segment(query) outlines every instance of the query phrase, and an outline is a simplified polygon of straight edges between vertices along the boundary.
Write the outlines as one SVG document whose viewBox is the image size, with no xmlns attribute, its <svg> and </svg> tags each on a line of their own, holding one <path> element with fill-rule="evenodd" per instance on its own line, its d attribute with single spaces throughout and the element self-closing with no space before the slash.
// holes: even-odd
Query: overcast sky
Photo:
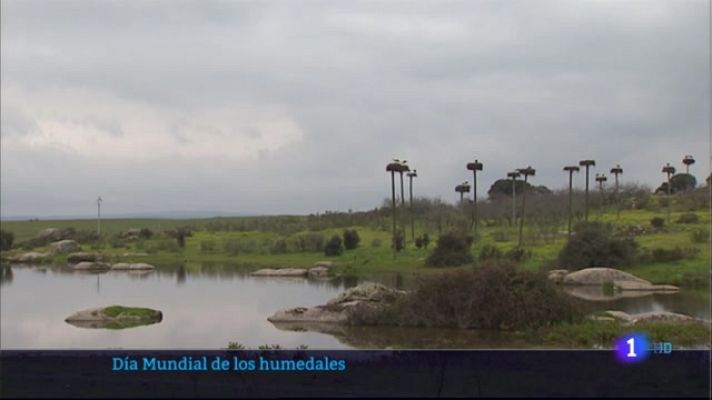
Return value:
<svg viewBox="0 0 712 400">
<path fill-rule="evenodd" d="M 183 210 L 207 210 L 267 214 L 374 208 L 390 193 L 390 178 L 383 168 L 392 157 L 406 159 L 419 171 L 414 193 L 455 201 L 454 185 L 470 177 L 464 165 L 476 157 L 485 164 L 477 192 L 484 197 L 490 184 L 513 169 L 532 165 L 538 172 L 531 182 L 559 189 L 568 182 L 562 167 L 584 158 L 597 160 L 596 172 L 606 172 L 618 162 L 624 169 L 623 180 L 656 185 L 662 181 L 661 166 L 668 161 L 682 170 L 681 158 L 688 153 L 697 157 L 692 171 L 701 182 L 710 164 L 710 6 L 708 1 L 406 1 L 355 2 L 347 1 L 220 2 L 200 1 L 2 1 L 1 19 L 1 216 L 92 215 L 97 195 L 102 195 L 106 213 L 136 213 Z M 582 173 L 575 180 L 582 187 Z"/>
</svg>

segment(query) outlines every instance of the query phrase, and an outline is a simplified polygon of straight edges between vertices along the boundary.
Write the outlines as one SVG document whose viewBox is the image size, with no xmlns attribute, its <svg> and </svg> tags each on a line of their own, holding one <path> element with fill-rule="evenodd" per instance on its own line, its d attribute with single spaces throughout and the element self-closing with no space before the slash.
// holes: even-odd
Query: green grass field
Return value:
<svg viewBox="0 0 712 400">
<path fill-rule="evenodd" d="M 354 225 L 362 239 L 357 249 L 345 251 L 341 256 L 327 257 L 321 252 L 289 252 L 285 254 L 273 254 L 269 249 L 269 244 L 286 237 L 275 232 L 256 231 L 240 232 L 208 232 L 204 228 L 212 219 L 107 219 L 102 221 L 102 232 L 107 238 L 130 228 L 148 228 L 157 233 L 180 226 L 191 225 L 197 229 L 186 241 L 186 248 L 180 249 L 171 243 L 176 241 L 158 234 L 146 241 L 126 243 L 116 247 L 106 243 L 95 247 L 83 245 L 84 250 L 99 250 L 110 257 L 118 257 L 125 252 L 149 252 L 139 260 L 159 265 L 182 263 L 223 263 L 272 267 L 307 267 L 320 260 L 332 260 L 342 273 L 350 275 L 366 275 L 382 273 L 431 273 L 443 270 L 425 267 L 424 261 L 435 245 L 436 233 L 430 231 L 431 243 L 428 249 L 416 249 L 408 233 L 407 249 L 395 255 L 389 245 L 391 238 L 390 231 Z M 694 242 L 691 235 L 694 230 L 706 230 L 709 237 L 710 211 L 695 211 L 700 222 L 692 224 L 681 224 L 675 222 L 682 212 L 673 212 L 671 222 L 660 232 L 644 234 L 635 238 L 642 251 L 648 251 L 656 248 L 671 249 L 678 247 L 691 250 L 694 255 L 682 260 L 663 263 L 647 262 L 626 268 L 629 272 L 653 282 L 687 286 L 709 284 L 710 258 L 710 239 Z M 565 225 L 558 234 L 545 240 L 528 231 L 526 247 L 532 254 L 531 258 L 522 263 L 522 268 L 535 269 L 545 266 L 554 267 L 558 251 L 566 244 Z M 42 229 L 50 227 L 62 228 L 73 227 L 78 230 L 96 230 L 96 220 L 50 220 L 44 221 L 1 221 L 2 229 L 14 233 L 16 243 L 32 238 Z M 517 246 L 517 236 L 515 228 L 507 226 L 493 227 L 480 226 L 480 241 L 472 247 L 476 259 L 479 249 L 486 244 L 495 245 L 504 252 Z M 650 227 L 650 220 L 656 216 L 665 217 L 665 211 L 627 210 L 622 212 L 620 222 L 616 222 L 616 213 L 612 210 L 608 210 L 601 215 L 592 211 L 591 219 L 627 225 Z M 225 250 L 225 242 L 250 242 L 253 249 L 232 254 Z M 342 233 L 344 229 L 327 229 L 318 232 L 326 238 Z M 219 218 L 223 221 L 258 217 Z M 416 227 L 417 234 L 422 233 L 422 227 Z"/>
</svg>

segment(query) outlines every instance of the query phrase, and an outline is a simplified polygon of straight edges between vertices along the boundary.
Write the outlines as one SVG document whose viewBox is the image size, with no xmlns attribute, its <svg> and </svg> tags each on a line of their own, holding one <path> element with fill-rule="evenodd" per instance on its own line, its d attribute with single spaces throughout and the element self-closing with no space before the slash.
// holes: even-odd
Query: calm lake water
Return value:
<svg viewBox="0 0 712 400">
<path fill-rule="evenodd" d="M 248 276 L 246 271 L 219 265 L 168 267 L 146 273 L 124 272 L 86 273 L 75 272 L 63 267 L 42 267 L 14 265 L 3 267 L 0 289 L 0 349 L 66 349 L 149 348 L 216 349 L 225 348 L 233 340 L 253 349 L 266 344 L 278 344 L 284 348 L 295 348 L 303 344 L 312 349 L 377 348 L 530 348 L 520 340 L 498 332 L 405 328 L 357 328 L 326 326 L 316 327 L 320 332 L 304 331 L 302 327 L 273 325 L 265 319 L 279 309 L 323 304 L 347 288 L 360 283 L 356 278 L 340 278 L 329 281 L 310 280 L 298 278 L 261 278 Z M 149 307 L 163 311 L 163 321 L 157 324 L 120 330 L 79 328 L 65 322 L 66 317 L 79 310 L 113 304 Z M 617 309 L 633 313 L 657 310 L 680 312 L 710 320 L 709 298 L 697 292 L 684 291 L 674 294 L 658 294 L 637 298 L 626 298 L 609 301 L 588 301 L 592 310 Z M 409 285 L 401 276 L 389 275 L 374 279 L 398 288 Z"/>
</svg>

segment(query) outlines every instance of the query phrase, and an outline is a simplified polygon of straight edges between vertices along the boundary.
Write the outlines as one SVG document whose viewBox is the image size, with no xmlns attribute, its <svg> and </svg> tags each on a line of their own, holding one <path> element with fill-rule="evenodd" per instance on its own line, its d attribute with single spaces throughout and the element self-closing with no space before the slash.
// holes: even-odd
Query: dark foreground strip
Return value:
<svg viewBox="0 0 712 400">
<path fill-rule="evenodd" d="M 0 397 L 171 397 L 370 397 L 525 397 L 536 396 L 559 397 L 708 397 L 710 392 L 710 351 L 680 351 L 667 355 L 654 355 L 641 364 L 621 365 L 609 351 L 274 351 L 113 351 L 0 351 Z M 268 371 L 259 369 L 267 366 L 300 370 Z M 159 371 L 158 368 L 179 368 L 184 370 Z M 126 370 L 134 365 L 138 370 Z M 250 360 L 255 362 L 251 371 Z"/>
</svg>

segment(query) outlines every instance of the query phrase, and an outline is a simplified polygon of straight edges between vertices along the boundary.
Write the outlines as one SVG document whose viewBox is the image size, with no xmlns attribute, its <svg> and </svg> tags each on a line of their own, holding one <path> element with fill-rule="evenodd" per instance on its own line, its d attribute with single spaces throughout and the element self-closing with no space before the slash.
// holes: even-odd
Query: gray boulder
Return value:
<svg viewBox="0 0 712 400">
<path fill-rule="evenodd" d="M 708 323 L 708 322 L 685 314 L 663 311 L 657 311 L 634 314 L 630 314 L 622 311 L 614 310 L 608 310 L 603 313 L 603 316 L 599 316 L 595 318 L 600 320 L 607 317 L 614 320 L 619 321 L 626 325 L 633 325 L 643 323 L 666 323 L 679 324 L 702 323 Z"/>
<path fill-rule="evenodd" d="M 50 245 L 56 252 L 63 253 L 75 252 L 81 250 L 81 247 L 77 241 L 73 240 L 59 240 L 61 241 L 52 242 Z"/>
<path fill-rule="evenodd" d="M 268 268 L 266 269 L 261 269 L 253 272 L 249 275 L 263 277 L 302 277 L 306 276 L 308 271 L 305 269 L 296 268 L 292 268 L 272 269 Z"/>
<path fill-rule="evenodd" d="M 654 285 L 650 282 L 623 271 L 611 268 L 588 268 L 566 274 L 563 278 L 563 284 L 575 286 L 599 286 L 608 283 L 613 283 L 618 290 L 631 291 L 678 291 L 677 287 L 670 285 Z"/>
<path fill-rule="evenodd" d="M 611 268 L 587 268 L 569 273 L 563 278 L 563 283 L 569 285 L 601 285 L 608 282 L 615 282 L 626 281 L 651 284 L 650 283 L 631 274 L 623 271 Z"/>
<path fill-rule="evenodd" d="M 331 261 L 316 261 L 318 262 L 314 263 L 313 267 L 325 267 L 323 268 L 331 269 L 334 265 L 335 264 Z"/>
<path fill-rule="evenodd" d="M 50 241 L 57 241 L 62 240 L 66 238 L 66 231 L 58 228 L 47 228 L 38 232 L 36 237 L 43 240 Z"/>
<path fill-rule="evenodd" d="M 93 262 L 100 261 L 104 258 L 100 253 L 80 252 L 76 252 L 68 255 L 67 260 L 70 264 L 74 264 L 85 261 Z"/>
<path fill-rule="evenodd" d="M 630 321 L 632 324 L 645 323 L 654 323 L 658 322 L 663 323 L 679 323 L 683 324 L 690 323 L 697 323 L 702 321 L 688 315 L 678 313 L 662 311 L 655 311 L 653 312 L 649 312 L 631 315 Z"/>
<path fill-rule="evenodd" d="M 127 258 L 138 257 L 144 257 L 148 256 L 148 254 L 143 252 L 127 252 L 122 254 L 121 253 L 121 257 Z"/>
<path fill-rule="evenodd" d="M 24 263 L 36 263 L 43 262 L 48 260 L 53 256 L 49 253 L 41 252 L 35 252 L 31 251 L 31 252 L 22 253 L 9 258 L 9 260 L 13 262 Z"/>
<path fill-rule="evenodd" d="M 383 285 L 374 283 L 365 283 L 349 289 L 327 303 L 327 304 L 309 308 L 305 307 L 297 307 L 278 311 L 267 319 L 273 323 L 299 322 L 330 323 L 346 323 L 350 320 L 351 313 L 363 306 L 371 308 L 383 307 L 386 304 L 394 301 L 406 292 L 389 288 Z"/>
<path fill-rule="evenodd" d="M 111 267 L 111 265 L 107 263 L 101 262 L 82 261 L 72 266 L 72 269 L 79 271 L 88 271 L 105 270 L 109 270 Z"/>
<path fill-rule="evenodd" d="M 350 304 L 356 302 L 383 302 L 392 301 L 406 292 L 404 291 L 390 288 L 384 285 L 377 283 L 366 282 L 354 287 L 348 289 L 335 298 L 326 303 L 329 305 Z"/>
<path fill-rule="evenodd" d="M 155 266 L 145 263 L 116 263 L 111 266 L 111 270 L 122 270 L 135 271 L 150 270 L 154 270 Z"/>
<path fill-rule="evenodd" d="M 348 320 L 348 314 L 344 308 L 339 309 L 327 307 L 323 305 L 309 308 L 305 307 L 299 307 L 288 309 L 278 311 L 266 319 L 271 322 L 275 323 L 282 322 L 306 322 L 329 323 L 346 323 Z"/>
<path fill-rule="evenodd" d="M 328 277 L 329 273 L 329 268 L 321 266 L 316 266 L 318 267 L 313 267 L 308 270 L 308 275 L 311 277 L 320 278 L 324 277 Z"/>
</svg>

